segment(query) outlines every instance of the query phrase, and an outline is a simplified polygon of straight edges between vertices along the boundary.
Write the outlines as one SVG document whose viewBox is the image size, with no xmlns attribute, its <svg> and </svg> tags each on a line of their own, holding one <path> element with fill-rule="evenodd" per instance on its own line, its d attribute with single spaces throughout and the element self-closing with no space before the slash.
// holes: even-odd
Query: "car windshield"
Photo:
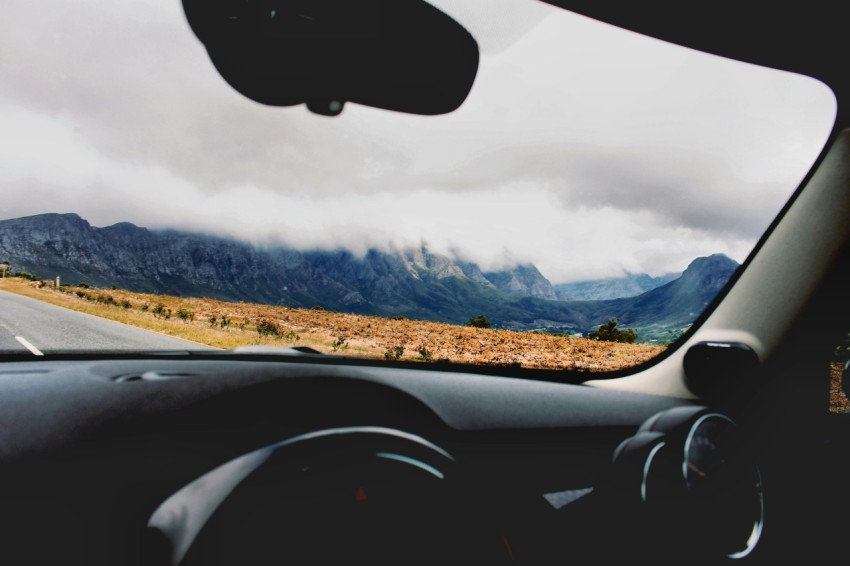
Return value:
<svg viewBox="0 0 850 566">
<path fill-rule="evenodd" d="M 305 107 L 264 105 L 241 95 L 223 79 L 189 25 L 180 0 L 122 2 L 49 0 L 6 5 L 0 27 L 0 272 L 0 351 L 8 355 L 276 346 L 391 362 L 478 364 L 549 370 L 620 371 L 647 363 L 676 345 L 731 280 L 819 156 L 834 124 L 835 100 L 827 86 L 808 77 L 724 59 L 615 28 L 536 0 L 430 0 L 472 34 L 481 53 L 473 86 L 459 109 L 438 115 L 417 115 L 348 102 L 337 116 L 321 115 Z"/>
</svg>

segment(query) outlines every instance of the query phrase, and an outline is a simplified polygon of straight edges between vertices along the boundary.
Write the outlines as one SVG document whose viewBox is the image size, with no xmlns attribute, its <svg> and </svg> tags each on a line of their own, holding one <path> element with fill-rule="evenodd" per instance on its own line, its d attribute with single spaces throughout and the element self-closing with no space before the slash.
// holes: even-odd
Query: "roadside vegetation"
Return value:
<svg viewBox="0 0 850 566">
<path fill-rule="evenodd" d="M 850 360 L 850 334 L 849 332 L 834 349 L 832 361 L 830 365 L 831 378 L 830 383 L 830 411 L 837 413 L 846 413 L 850 412 L 850 402 L 843 391 L 842 380 L 842 375 L 844 367 Z"/>
<path fill-rule="evenodd" d="M 86 285 L 63 285 L 58 289 L 48 286 L 37 286 L 23 278 L 8 277 L 0 281 L 0 289 L 32 297 L 49 303 L 214 347 L 227 349 L 242 345 L 308 346 L 324 353 L 378 359 L 442 363 L 486 364 L 513 367 L 594 371 L 612 371 L 636 366 L 660 354 L 665 347 L 612 341 L 587 339 L 537 332 L 524 332 L 492 328 L 484 315 L 474 315 L 466 326 L 411 320 L 403 316 L 381 317 L 338 313 L 319 308 L 299 309 L 248 303 L 226 302 L 208 298 L 189 298 L 137 293 L 116 289 L 96 289 Z"/>
<path fill-rule="evenodd" d="M 588 339 L 628 343 L 634 343 L 637 338 L 637 334 L 635 330 L 631 328 L 623 330 L 617 328 L 618 320 L 612 317 L 606 324 L 600 325 L 597 330 L 588 334 Z"/>
</svg>

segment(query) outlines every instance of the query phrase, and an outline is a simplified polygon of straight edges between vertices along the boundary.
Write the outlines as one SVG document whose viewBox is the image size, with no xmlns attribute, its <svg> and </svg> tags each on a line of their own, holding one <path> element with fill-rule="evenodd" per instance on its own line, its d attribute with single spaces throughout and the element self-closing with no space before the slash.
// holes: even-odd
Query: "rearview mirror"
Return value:
<svg viewBox="0 0 850 566">
<path fill-rule="evenodd" d="M 183 0 L 184 13 L 194 33 L 204 45 L 215 68 L 232 87 L 250 99 L 268 105 L 287 106 L 305 103 L 312 111 L 327 115 L 338 115 L 347 101 L 401 112 L 430 115 L 448 113 L 458 108 L 467 97 L 477 73 L 479 58 L 478 45 L 469 32 L 449 16 L 422 0 Z"/>
</svg>

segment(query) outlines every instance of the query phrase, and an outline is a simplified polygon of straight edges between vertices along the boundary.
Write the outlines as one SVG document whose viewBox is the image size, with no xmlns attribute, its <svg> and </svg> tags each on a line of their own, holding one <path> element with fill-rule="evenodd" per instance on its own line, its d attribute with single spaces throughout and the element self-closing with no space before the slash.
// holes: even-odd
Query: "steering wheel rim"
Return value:
<svg viewBox="0 0 850 566">
<path fill-rule="evenodd" d="M 391 556 L 396 545 L 386 540 L 371 540 L 380 536 L 413 537 L 404 545 L 409 548 L 414 539 L 429 537 L 427 532 L 446 519 L 439 516 L 457 492 L 452 487 L 457 462 L 448 451 L 417 435 L 386 427 L 361 426 L 324 429 L 301 434 L 240 456 L 195 479 L 165 500 L 149 518 L 144 544 L 146 563 L 188 566 L 195 563 L 241 563 L 245 555 L 251 555 L 251 563 L 278 552 L 298 556 L 298 563 L 304 563 L 308 554 L 320 564 L 329 556 L 350 552 L 381 549 L 388 562 L 410 562 L 413 557 Z M 338 525 L 335 534 L 329 528 L 327 544 L 317 539 L 311 549 L 304 548 L 326 520 Z M 332 509 L 310 530 L 304 517 L 318 511 L 313 508 Z M 441 537 L 452 536 L 448 530 L 439 528 Z M 351 533 L 341 541 L 339 531 Z M 271 537 L 282 545 L 279 551 Z M 425 546 L 419 556 L 430 552 Z"/>
</svg>

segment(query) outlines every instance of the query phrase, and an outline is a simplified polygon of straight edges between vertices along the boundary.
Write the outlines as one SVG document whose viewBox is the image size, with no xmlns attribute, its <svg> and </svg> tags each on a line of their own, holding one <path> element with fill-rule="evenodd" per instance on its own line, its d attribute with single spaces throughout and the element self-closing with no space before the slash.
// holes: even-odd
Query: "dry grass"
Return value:
<svg viewBox="0 0 850 566">
<path fill-rule="evenodd" d="M 576 369 L 588 371 L 612 371 L 636 366 L 652 358 L 665 349 L 658 346 L 604 342 L 539 333 L 477 328 L 432 322 L 403 320 L 247 303 L 234 303 L 205 298 L 187 298 L 137 293 L 127 291 L 65 287 L 60 291 L 49 287 L 37 288 L 20 279 L 8 278 L 0 281 L 0 289 L 21 294 L 60 306 L 219 348 L 261 344 L 306 345 L 322 352 L 377 359 L 392 359 L 499 365 L 547 369 Z M 279 330 L 278 336 L 261 336 L 256 329 L 262 321 L 272 322 Z M 162 310 L 158 315 L 154 313 L 159 304 Z M 222 318 L 228 322 L 222 327 Z"/>
<path fill-rule="evenodd" d="M 830 412 L 839 413 L 847 413 L 850 409 L 850 402 L 843 391 L 842 384 L 842 379 L 843 363 L 835 362 L 830 365 Z"/>
</svg>

